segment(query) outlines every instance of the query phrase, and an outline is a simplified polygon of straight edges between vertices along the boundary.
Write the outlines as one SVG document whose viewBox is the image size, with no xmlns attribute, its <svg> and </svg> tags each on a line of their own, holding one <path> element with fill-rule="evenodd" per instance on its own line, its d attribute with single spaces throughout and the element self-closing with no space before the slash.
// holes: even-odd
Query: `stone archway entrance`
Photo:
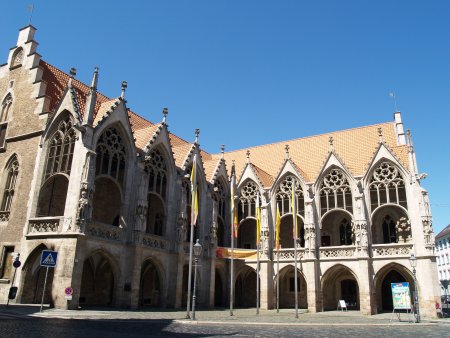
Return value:
<svg viewBox="0 0 450 338">
<path fill-rule="evenodd" d="M 151 260 L 146 260 L 143 265 L 141 272 L 140 295 L 140 305 L 142 306 L 161 307 L 161 283 L 160 276 L 158 270 Z"/>
<path fill-rule="evenodd" d="M 355 276 L 350 269 L 342 265 L 339 265 L 332 268 L 326 272 L 322 279 L 323 305 L 324 310 L 336 310 L 337 306 L 339 300 L 344 300 L 346 303 L 349 310 L 360 310 L 359 291 L 359 287 Z"/>
<path fill-rule="evenodd" d="M 256 307 L 256 296 L 257 276 L 255 270 L 247 266 L 242 269 L 237 278 L 235 284 L 235 302 L 234 302 L 237 307 Z"/>
<path fill-rule="evenodd" d="M 280 285 L 279 294 L 279 308 L 295 308 L 295 270 L 293 266 L 287 266 L 280 270 L 280 274 L 279 281 Z M 308 308 L 307 297 L 307 286 L 306 281 L 302 273 L 297 268 L 297 281 L 298 303 L 299 308 Z M 276 292 L 275 294 L 275 304 L 276 302 Z M 275 288 L 276 286 L 276 278 L 275 280 Z"/>
<path fill-rule="evenodd" d="M 381 274 L 377 279 L 377 292 L 378 296 L 377 298 L 378 310 L 381 312 L 391 312 L 393 309 L 392 294 L 391 283 L 399 283 L 408 282 L 409 284 L 411 298 L 413 295 L 413 280 L 411 276 L 407 273 L 400 267 L 393 266 L 381 272 Z"/>
<path fill-rule="evenodd" d="M 223 307 L 225 304 L 225 292 L 220 273 L 216 270 L 215 275 L 215 282 L 214 301 L 214 306 L 217 307 Z"/>
<path fill-rule="evenodd" d="M 109 259 L 101 252 L 96 252 L 84 261 L 79 304 L 85 306 L 112 306 L 114 301 L 114 292 L 115 280 L 112 266 Z"/>
<path fill-rule="evenodd" d="M 32 252 L 28 257 L 23 267 L 22 280 L 22 288 L 20 300 L 20 303 L 37 304 L 41 303 L 44 286 L 46 270 L 47 268 L 40 266 L 40 262 L 42 251 L 49 249 L 44 245 L 42 244 L 32 251 Z M 54 268 L 49 268 L 45 293 L 44 300 L 44 304 L 53 304 L 52 295 L 52 289 L 54 272 Z"/>
</svg>

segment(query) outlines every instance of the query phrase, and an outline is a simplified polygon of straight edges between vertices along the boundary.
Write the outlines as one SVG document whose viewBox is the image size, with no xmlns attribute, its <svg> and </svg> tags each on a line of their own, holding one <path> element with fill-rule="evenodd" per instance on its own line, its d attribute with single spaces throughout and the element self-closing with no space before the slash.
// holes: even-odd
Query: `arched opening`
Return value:
<svg viewBox="0 0 450 338">
<path fill-rule="evenodd" d="M 164 236 L 164 228 L 165 216 L 164 205 L 160 198 L 154 194 L 150 193 L 148 194 L 147 225 L 146 232 L 160 236 Z"/>
<path fill-rule="evenodd" d="M 280 282 L 279 291 L 279 304 L 280 308 L 295 308 L 295 268 L 292 266 L 288 266 L 279 271 L 279 284 Z M 308 308 L 307 299 L 307 286 L 306 281 L 303 275 L 299 269 L 297 269 L 297 288 L 298 304 L 299 308 Z M 277 279 L 275 279 L 275 287 L 276 285 Z"/>
<path fill-rule="evenodd" d="M 323 304 L 324 310 L 336 310 L 339 300 L 343 300 L 346 302 L 348 310 L 359 310 L 360 306 L 359 293 L 359 287 L 355 276 L 350 269 L 342 265 L 338 265 L 326 271 L 326 272 L 322 278 Z"/>
<path fill-rule="evenodd" d="M 351 216 L 346 212 L 342 210 L 336 209 L 326 214 L 322 220 L 321 235 L 321 247 L 329 246 L 352 245 L 354 242 L 354 235 L 352 230 L 351 221 Z"/>
<path fill-rule="evenodd" d="M 143 265 L 141 271 L 140 302 L 141 306 L 160 307 L 161 305 L 161 281 L 159 273 L 157 268 L 151 260 L 146 260 Z"/>
<path fill-rule="evenodd" d="M 384 244 L 404 242 L 408 242 L 411 238 L 411 230 L 406 212 L 401 207 L 393 205 L 386 205 L 376 210 L 372 217 L 372 238 L 373 244 Z"/>
<path fill-rule="evenodd" d="M 282 217 L 280 224 L 280 244 L 282 248 L 294 248 L 294 239 L 293 222 L 293 218 L 292 214 Z M 303 221 L 301 217 L 297 216 L 297 233 L 296 238 L 300 238 L 300 246 L 303 247 L 305 246 L 305 241 L 304 234 L 305 234 Z"/>
<path fill-rule="evenodd" d="M 41 244 L 31 252 L 24 264 L 22 272 L 22 286 L 20 302 L 23 303 L 29 303 L 37 304 L 41 303 L 44 288 L 45 276 L 47 268 L 40 266 L 42 251 L 48 249 L 45 245 Z M 53 284 L 54 268 L 49 268 L 44 299 L 44 304 L 53 304 L 52 293 Z"/>
<path fill-rule="evenodd" d="M 256 292 L 257 276 L 255 270 L 247 266 L 242 269 L 237 278 L 235 284 L 235 298 L 234 302 L 237 307 L 256 307 Z"/>
<path fill-rule="evenodd" d="M 238 229 L 237 248 L 250 249 L 256 249 L 256 220 L 252 218 L 248 218 L 241 223 Z"/>
<path fill-rule="evenodd" d="M 95 180 L 95 190 L 93 200 L 92 221 L 118 226 L 120 221 L 121 199 L 121 193 L 118 187 L 114 181 L 107 177 L 100 177 Z"/>
<path fill-rule="evenodd" d="M 377 307 L 379 312 L 392 312 L 393 308 L 392 290 L 391 285 L 393 283 L 401 283 L 408 282 L 410 291 L 411 301 L 412 302 L 413 293 L 414 289 L 414 282 L 412 277 L 405 267 L 395 264 L 394 265 L 390 265 L 384 268 L 377 273 L 375 281 L 376 281 L 377 301 Z"/>
<path fill-rule="evenodd" d="M 224 298 L 225 294 L 223 286 L 222 279 L 220 274 L 216 269 L 215 276 L 215 282 L 214 301 L 214 306 L 217 307 L 223 307 L 225 304 L 225 300 Z"/>
<path fill-rule="evenodd" d="M 190 266 L 186 265 L 183 268 L 183 274 L 182 295 L 182 306 L 186 307 L 187 303 L 188 280 L 189 271 L 189 267 Z M 195 272 L 194 266 L 192 266 L 191 285 L 191 298 L 193 294 L 194 282 L 194 270 Z M 202 285 L 201 282 L 200 278 L 201 276 L 199 268 L 197 270 L 197 290 L 199 290 L 199 286 Z M 201 294 L 202 293 L 197 292 L 197 304 L 201 304 L 201 299 L 199 298 Z M 191 300 L 191 305 L 192 303 L 192 298 Z"/>
<path fill-rule="evenodd" d="M 219 217 L 217 222 L 218 226 L 217 231 L 217 244 L 219 247 L 223 247 L 225 242 L 225 230 L 224 221 Z"/>
<path fill-rule="evenodd" d="M 83 266 L 83 271 L 81 283 L 81 288 L 79 301 L 80 305 L 89 306 L 113 306 L 115 280 L 113 270 L 110 261 L 106 256 L 106 255 L 100 252 L 96 252 L 85 260 Z"/>
<path fill-rule="evenodd" d="M 61 174 L 57 174 L 52 176 L 45 182 L 40 191 L 38 202 L 37 211 L 37 217 L 63 216 L 65 207 L 66 200 L 69 181 L 66 175 Z"/>
</svg>

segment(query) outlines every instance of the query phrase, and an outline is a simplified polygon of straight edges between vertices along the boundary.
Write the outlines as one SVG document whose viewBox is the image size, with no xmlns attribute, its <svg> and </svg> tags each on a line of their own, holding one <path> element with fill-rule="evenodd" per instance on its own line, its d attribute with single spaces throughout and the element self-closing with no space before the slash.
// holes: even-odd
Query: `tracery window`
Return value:
<svg viewBox="0 0 450 338">
<path fill-rule="evenodd" d="M 146 167 L 145 168 L 149 175 L 148 188 L 147 231 L 148 233 L 152 233 L 161 237 L 164 233 L 165 209 L 165 201 L 167 186 L 167 167 L 163 156 L 156 148 L 149 153 L 149 159 L 146 163 Z"/>
<path fill-rule="evenodd" d="M 161 196 L 164 201 L 166 196 L 167 178 L 167 169 L 166 164 L 164 158 L 159 151 L 156 149 L 151 151 L 149 156 L 150 160 L 146 164 L 146 170 L 149 174 L 148 191 L 155 193 Z"/>
<path fill-rule="evenodd" d="M 407 209 L 406 193 L 404 181 L 399 169 L 389 162 L 382 162 L 374 171 L 369 185 L 371 205 L 372 211 L 382 205 L 391 203 L 400 205 Z"/>
<path fill-rule="evenodd" d="M 50 140 L 48 148 L 49 148 L 45 173 L 45 179 L 57 173 L 63 173 L 70 175 L 74 147 L 76 139 L 76 134 L 69 116 L 68 118 L 60 122 L 57 130 L 53 135 Z"/>
<path fill-rule="evenodd" d="M 115 127 L 110 127 L 101 135 L 98 141 L 96 151 L 97 155 L 96 160 L 96 175 L 108 175 L 117 180 L 120 185 L 123 186 L 125 171 L 125 163 L 126 151 L 121 134 L 119 132 Z"/>
<path fill-rule="evenodd" d="M 339 229 L 340 233 L 340 245 L 352 245 L 353 240 L 352 227 L 350 221 L 346 218 L 345 218 L 341 221 Z"/>
<path fill-rule="evenodd" d="M 293 176 L 289 175 L 281 182 L 276 194 L 277 203 L 279 207 L 280 211 L 280 216 L 288 213 L 292 213 L 292 185 L 295 181 L 295 193 L 297 200 L 297 214 L 304 215 L 304 195 L 301 186 L 300 181 Z"/>
<path fill-rule="evenodd" d="M 255 217 L 256 213 L 256 207 L 255 209 L 256 199 L 257 195 L 259 194 L 257 184 L 249 180 L 240 190 L 239 202 L 238 209 L 238 219 L 240 220 L 244 219 L 248 217 Z"/>
<path fill-rule="evenodd" d="M 10 212 L 12 202 L 14 197 L 15 187 L 19 171 L 19 163 L 15 155 L 9 162 L 6 170 L 7 174 L 1 207 L 1 212 Z"/>
<path fill-rule="evenodd" d="M 328 211 L 334 209 L 343 209 L 348 211 L 352 214 L 352 195 L 350 186 L 348 181 L 344 172 L 340 169 L 335 168 L 331 170 L 324 178 L 320 186 L 320 197 L 321 213 L 322 215 Z"/>
<path fill-rule="evenodd" d="M 226 209 L 225 203 L 226 199 L 226 191 L 222 182 L 220 181 L 216 181 L 214 185 L 214 192 L 213 199 L 217 202 L 218 208 L 218 216 L 220 216 L 224 221 L 225 217 Z"/>
<path fill-rule="evenodd" d="M 13 102 L 11 94 L 8 94 L 5 98 L 2 103 L 1 112 L 0 122 L 6 122 L 8 119 L 9 115 L 12 105 Z"/>
<path fill-rule="evenodd" d="M 386 243 L 396 243 L 398 242 L 397 237 L 397 232 L 396 225 L 394 221 L 390 215 L 387 215 L 383 220 L 382 226 L 383 230 L 383 242 Z"/>
</svg>

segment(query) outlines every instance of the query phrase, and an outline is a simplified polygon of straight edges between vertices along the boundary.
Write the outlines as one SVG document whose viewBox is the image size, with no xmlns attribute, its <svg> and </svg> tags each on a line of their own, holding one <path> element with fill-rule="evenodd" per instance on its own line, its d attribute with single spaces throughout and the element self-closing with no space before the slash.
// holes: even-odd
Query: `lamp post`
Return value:
<svg viewBox="0 0 450 338">
<path fill-rule="evenodd" d="M 194 262 L 194 284 L 193 288 L 192 305 L 192 320 L 195 320 L 195 315 L 196 295 L 197 275 L 197 271 L 198 261 L 201 255 L 202 251 L 202 246 L 199 242 L 198 238 L 193 248 Z"/>
<path fill-rule="evenodd" d="M 416 272 L 417 260 L 414 254 L 415 253 L 412 253 L 410 259 L 409 259 L 413 274 L 414 282 L 414 306 L 416 318 L 416 323 L 420 323 L 420 314 L 419 307 L 418 294 L 417 285 Z"/>
</svg>

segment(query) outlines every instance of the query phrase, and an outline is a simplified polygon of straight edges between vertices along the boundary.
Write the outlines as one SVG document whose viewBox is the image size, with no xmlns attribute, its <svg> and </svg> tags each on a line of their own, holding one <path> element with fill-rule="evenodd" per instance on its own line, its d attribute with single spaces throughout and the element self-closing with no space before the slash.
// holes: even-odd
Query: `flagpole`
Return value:
<svg viewBox="0 0 450 338">
<path fill-rule="evenodd" d="M 277 284 L 276 295 L 277 309 L 277 313 L 279 313 L 279 247 L 277 247 Z"/>
<path fill-rule="evenodd" d="M 186 318 L 188 319 L 190 318 L 191 288 L 191 283 L 192 265 L 193 247 L 194 227 L 191 223 L 190 238 L 189 261 L 188 283 L 187 302 L 187 309 Z M 193 212 L 193 210 L 190 211 Z"/>
<path fill-rule="evenodd" d="M 259 269 L 259 253 L 260 243 L 257 243 L 257 292 L 256 309 L 256 314 L 259 315 L 259 310 L 260 292 L 260 285 L 259 274 L 260 276 Z"/>
<path fill-rule="evenodd" d="M 298 318 L 298 283 L 297 278 L 298 274 L 297 267 L 297 239 L 298 235 L 297 222 L 297 199 L 295 191 L 296 182 L 293 178 L 292 185 L 292 203 L 293 225 L 293 229 L 294 251 L 294 274 L 295 282 L 294 280 L 295 296 L 295 318 Z"/>
<path fill-rule="evenodd" d="M 233 316 L 233 309 L 234 289 L 234 282 L 233 284 L 234 279 L 233 274 L 234 276 L 234 225 L 233 227 L 234 219 L 234 209 L 232 209 L 231 216 L 231 232 L 230 230 L 231 236 L 231 252 L 230 281 L 230 316 Z M 233 195 L 232 198 L 234 198 Z"/>
<path fill-rule="evenodd" d="M 298 318 L 298 293 L 297 276 L 298 272 L 297 271 L 297 241 L 295 237 L 294 242 L 294 253 L 295 271 L 295 294 L 295 318 Z M 296 218 L 296 215 L 295 216 Z"/>
</svg>

